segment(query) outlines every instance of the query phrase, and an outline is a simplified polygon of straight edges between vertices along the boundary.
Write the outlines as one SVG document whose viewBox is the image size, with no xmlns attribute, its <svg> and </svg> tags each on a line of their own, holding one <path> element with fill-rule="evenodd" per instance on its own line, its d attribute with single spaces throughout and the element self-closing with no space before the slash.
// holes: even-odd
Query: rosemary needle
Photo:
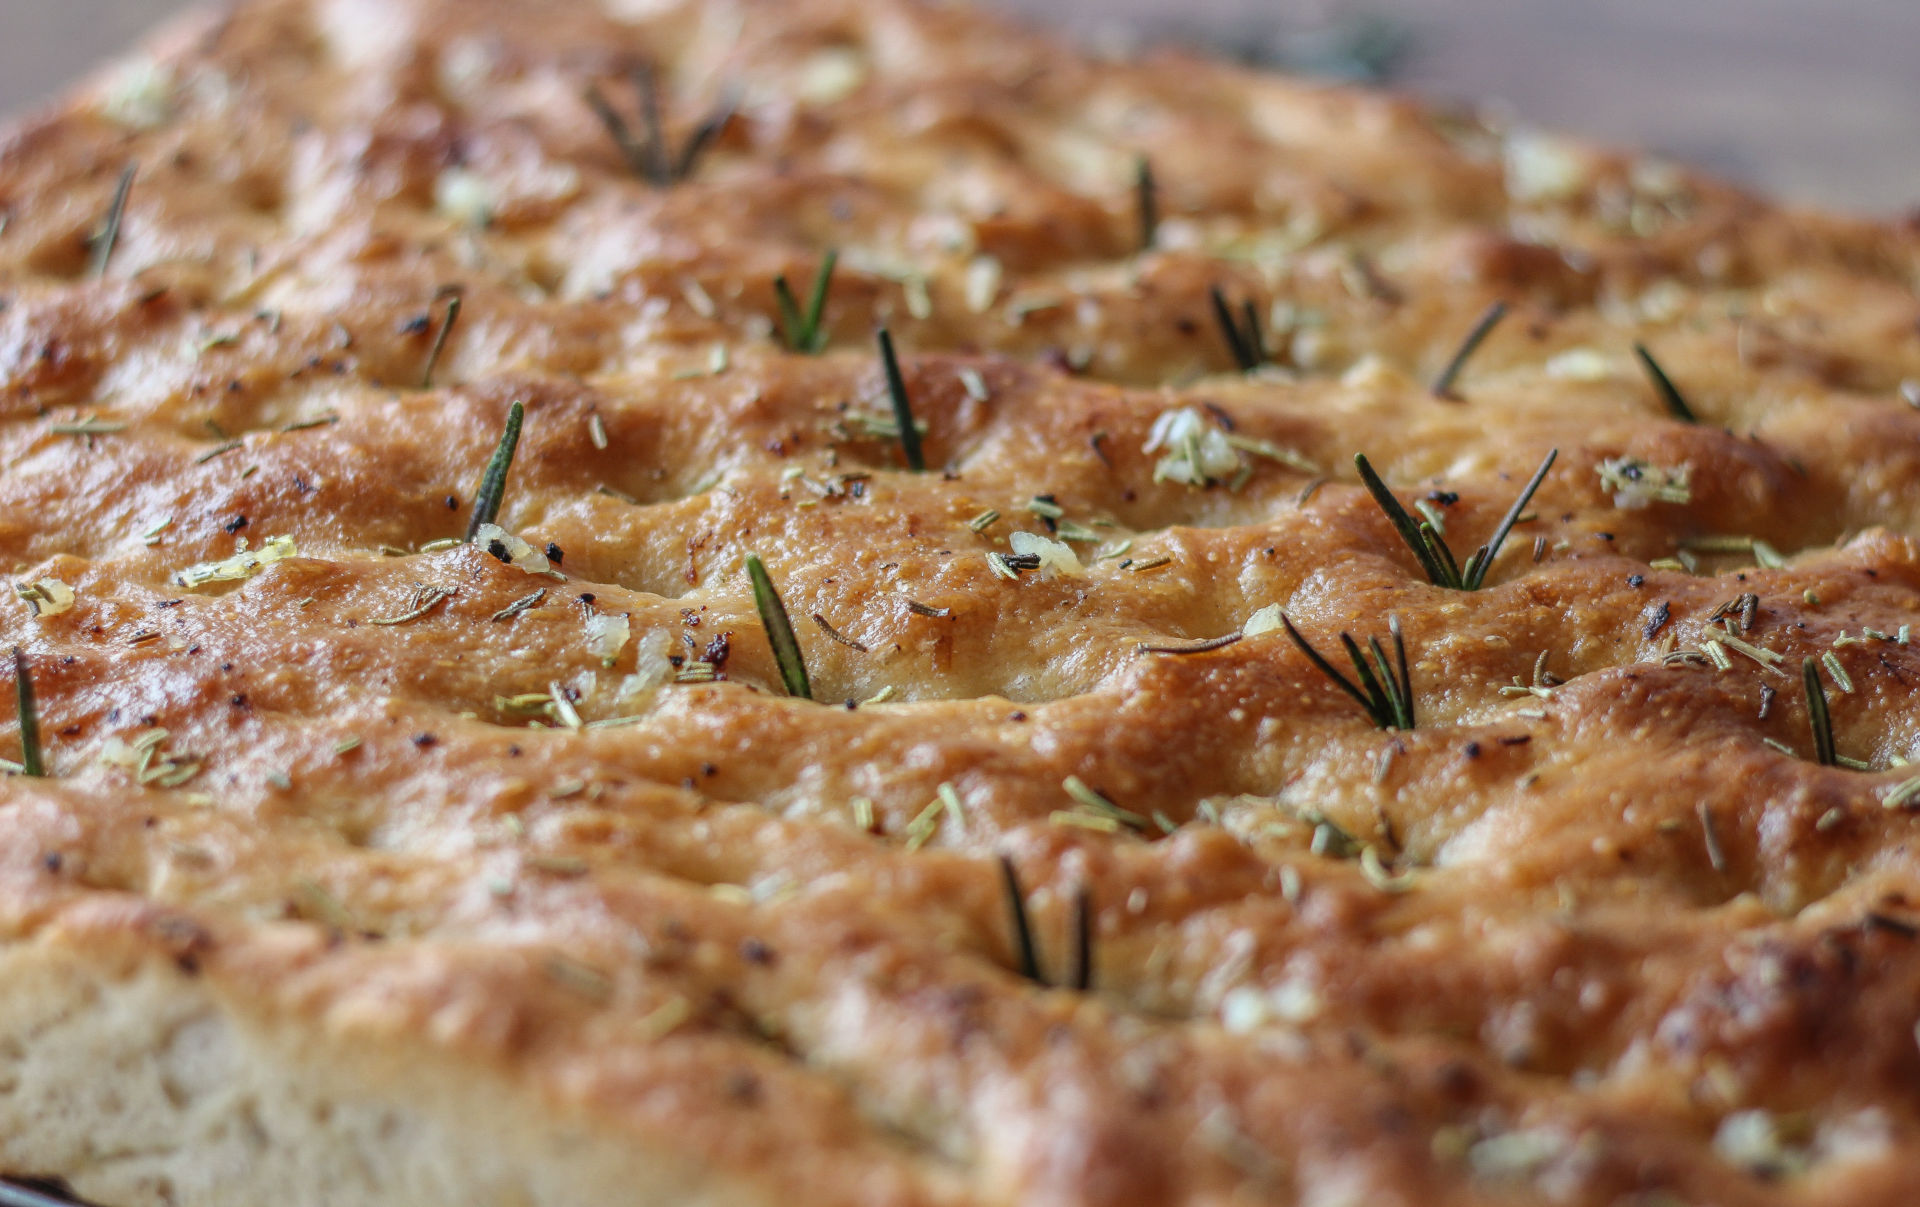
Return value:
<svg viewBox="0 0 1920 1207">
<path fill-rule="evenodd" d="M 902 448 L 910 469 L 916 472 L 924 471 L 926 467 L 919 433 L 915 423 L 910 400 L 897 357 L 893 339 L 888 329 L 881 328 L 877 337 L 889 394 Z"/>
<path fill-rule="evenodd" d="M 13 649 L 19 722 L 22 748 L 22 774 L 34 777 L 45 776 L 37 709 L 28 660 L 17 644 Z"/>
<path fill-rule="evenodd" d="M 1815 659 L 1805 658 L 1802 665 L 1803 679 L 1817 763 L 1830 766 L 1838 764 L 1828 703 Z"/>
<path fill-rule="evenodd" d="M 1242 302 L 1242 316 L 1236 316 L 1221 290 L 1216 286 L 1210 289 L 1210 299 L 1214 315 L 1236 364 L 1243 373 L 1252 373 L 1266 363 L 1268 359 L 1257 309 L 1251 299 Z"/>
<path fill-rule="evenodd" d="M 128 164 L 121 174 L 107 215 L 101 228 L 92 241 L 93 258 L 91 265 L 91 275 L 96 279 L 104 278 L 117 243 L 137 168 L 137 164 Z"/>
<path fill-rule="evenodd" d="M 1557 449 L 1550 451 L 1515 500 L 1486 544 L 1479 547 L 1462 568 L 1445 540 L 1430 521 L 1415 520 L 1384 483 L 1363 454 L 1356 454 L 1355 465 L 1364 485 L 1415 556 L 1429 581 L 1434 585 L 1459 590 L 1476 591 L 1484 584 L 1493 562 L 1557 459 Z"/>
<path fill-rule="evenodd" d="M 1432 385 L 1431 392 L 1435 398 L 1458 401 L 1453 389 L 1459 375 L 1470 358 L 1505 316 L 1509 308 L 1504 301 L 1496 301 L 1485 311 Z"/>
<path fill-rule="evenodd" d="M 1004 889 L 1022 975 L 1037 984 L 1045 985 L 1046 981 L 1040 972 L 1034 940 L 1025 904 L 1023 890 L 1011 857 L 1002 853 L 999 858 Z"/>
<path fill-rule="evenodd" d="M 802 312 L 785 276 L 777 276 L 774 285 L 784 338 L 790 350 L 809 355 L 818 354 L 825 346 L 827 334 L 821 325 L 824 309 L 838 257 L 837 250 L 828 249 L 817 271 L 807 306 Z"/>
<path fill-rule="evenodd" d="M 1083 884 L 1076 891 L 1073 910 L 1074 962 L 1069 984 L 1074 990 L 1084 993 L 1091 989 L 1093 978 L 1093 914 L 1090 890 Z"/>
<path fill-rule="evenodd" d="M 506 480 L 520 438 L 525 410 L 521 402 L 515 401 L 511 405 L 502 438 L 486 468 L 476 497 L 466 539 L 471 544 L 482 526 L 495 523 L 502 503 Z"/>
<path fill-rule="evenodd" d="M 462 296 L 457 292 L 449 292 L 446 296 L 446 310 L 444 319 L 431 345 L 423 373 L 421 389 L 426 390 L 432 389 L 434 372 L 461 312 Z"/>
<path fill-rule="evenodd" d="M 1289 637 L 1319 672 L 1362 705 L 1375 725 L 1380 729 L 1412 730 L 1416 724 L 1415 710 L 1403 633 L 1397 617 L 1389 617 L 1389 627 L 1394 649 L 1394 660 L 1390 663 L 1378 639 L 1371 637 L 1367 643 L 1372 665 L 1349 633 L 1341 632 L 1340 640 L 1356 670 L 1359 682 L 1350 679 L 1335 667 L 1304 638 L 1286 614 L 1282 613 L 1282 624 Z"/>
<path fill-rule="evenodd" d="M 812 699 L 811 688 L 802 653 L 785 606 L 773 584 L 762 561 L 757 554 L 749 553 L 745 559 L 757 608 L 784 685 L 790 695 L 804 699 Z"/>
<path fill-rule="evenodd" d="M 1149 158 L 1142 153 L 1135 159 L 1135 187 L 1138 216 L 1139 251 L 1151 251 L 1156 246 L 1159 223 L 1159 208 L 1157 184 Z"/>
<path fill-rule="evenodd" d="M 1636 341 L 1633 346 L 1634 351 L 1669 411 L 1676 418 L 1687 423 L 1697 423 L 1698 419 L 1677 387 L 1643 344 Z"/>
</svg>

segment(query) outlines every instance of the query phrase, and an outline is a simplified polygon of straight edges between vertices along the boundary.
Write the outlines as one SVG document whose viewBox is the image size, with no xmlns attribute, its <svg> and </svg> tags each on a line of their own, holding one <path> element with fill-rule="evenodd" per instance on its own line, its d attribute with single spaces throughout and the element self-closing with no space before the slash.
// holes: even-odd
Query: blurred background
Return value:
<svg viewBox="0 0 1920 1207">
<path fill-rule="evenodd" d="M 1669 154 L 1793 200 L 1863 213 L 1894 214 L 1920 209 L 1920 0 L 976 0 L 1051 21 L 1103 42 L 1168 38 L 1254 61 L 1302 70 L 1379 79 L 1438 99 L 1491 102 L 1542 125 Z M 182 0 L 0 0 L 0 112 L 29 106 L 185 4 Z"/>
</svg>

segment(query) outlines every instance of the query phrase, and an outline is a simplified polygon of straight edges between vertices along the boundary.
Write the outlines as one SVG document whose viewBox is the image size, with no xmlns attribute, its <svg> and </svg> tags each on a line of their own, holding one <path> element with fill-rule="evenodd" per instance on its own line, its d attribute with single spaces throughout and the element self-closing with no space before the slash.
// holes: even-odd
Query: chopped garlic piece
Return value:
<svg viewBox="0 0 1920 1207">
<path fill-rule="evenodd" d="M 1155 466 L 1154 481 L 1172 481 L 1194 486 L 1205 486 L 1230 476 L 1241 467 L 1241 458 L 1224 432 L 1208 422 L 1205 416 L 1196 408 L 1179 408 L 1161 414 L 1156 420 L 1143 451 L 1149 454 L 1162 449 L 1168 450 Z"/>
<path fill-rule="evenodd" d="M 148 58 L 140 58 L 122 65 L 108 81 L 99 103 L 100 113 L 113 123 L 132 130 L 146 130 L 160 126 L 172 116 L 172 99 L 176 81 L 171 68 Z"/>
<path fill-rule="evenodd" d="M 586 624 L 588 648 L 599 659 L 604 667 L 612 667 L 631 636 L 631 625 L 627 616 L 597 614 L 588 618 Z"/>
<path fill-rule="evenodd" d="M 642 698 L 673 678 L 674 670 L 669 658 L 671 640 L 665 630 L 654 630 L 641 635 L 636 644 L 635 672 L 623 678 L 616 692 L 616 699 L 623 706 Z"/>
<path fill-rule="evenodd" d="M 502 561 L 534 574 L 550 573 L 552 567 L 548 558 L 526 541 L 495 524 L 482 524 L 477 531 L 473 543 Z"/>
<path fill-rule="evenodd" d="M 850 45 L 821 50 L 812 55 L 802 66 L 796 89 L 802 98 L 814 104 L 829 104 L 846 98 L 859 89 L 866 81 L 870 70 L 864 52 Z"/>
<path fill-rule="evenodd" d="M 1691 465 L 1685 464 L 1671 468 L 1657 466 L 1635 458 L 1614 458 L 1600 462 L 1595 468 L 1604 486 L 1614 492 L 1614 506 L 1628 510 L 1642 509 L 1654 502 L 1684 504 L 1691 501 L 1690 477 Z"/>
<path fill-rule="evenodd" d="M 1282 629 L 1282 610 L 1277 603 L 1262 608 L 1253 613 L 1242 629 L 1242 636 L 1253 637 Z"/>
<path fill-rule="evenodd" d="M 1068 544 L 1030 532 L 1016 531 L 1010 536 L 1010 544 L 1015 554 L 1022 556 L 1033 555 L 1039 558 L 1039 571 L 1042 578 L 1049 578 L 1057 574 L 1062 577 L 1081 578 L 1087 574 L 1080 560 Z"/>
<path fill-rule="evenodd" d="M 175 585 L 194 589 L 210 583 L 240 581 L 250 578 L 272 563 L 297 556 L 298 552 L 294 539 L 287 536 L 271 536 L 258 550 L 243 549 L 229 558 L 196 564 L 173 573 L 171 580 Z"/>
<path fill-rule="evenodd" d="M 15 584 L 16 593 L 36 617 L 56 616 L 71 610 L 75 601 L 75 593 L 71 587 L 57 579 L 43 578 L 36 581 Z"/>
<path fill-rule="evenodd" d="M 1511 202 L 1522 204 L 1567 200 L 1583 192 L 1589 183 L 1591 168 L 1587 153 L 1571 142 L 1538 133 L 1519 131 L 1506 139 L 1504 162 L 1506 188 Z"/>
<path fill-rule="evenodd" d="M 467 169 L 453 168 L 440 173 L 435 183 L 435 208 L 441 216 L 470 227 L 482 228 L 491 224 L 498 205 L 493 186 L 483 177 Z"/>
<path fill-rule="evenodd" d="M 1807 1162 L 1806 1152 L 1788 1145 L 1773 1114 L 1762 1108 L 1734 1112 L 1725 1117 L 1716 1131 L 1713 1143 L 1714 1150 L 1725 1161 L 1757 1175 L 1775 1177 L 1802 1170 Z"/>
<path fill-rule="evenodd" d="M 1558 380 L 1585 382 L 1598 382 L 1606 380 L 1611 374 L 1611 367 L 1605 355 L 1593 348 L 1575 348 L 1553 357 L 1546 366 L 1546 373 L 1548 377 Z"/>
</svg>

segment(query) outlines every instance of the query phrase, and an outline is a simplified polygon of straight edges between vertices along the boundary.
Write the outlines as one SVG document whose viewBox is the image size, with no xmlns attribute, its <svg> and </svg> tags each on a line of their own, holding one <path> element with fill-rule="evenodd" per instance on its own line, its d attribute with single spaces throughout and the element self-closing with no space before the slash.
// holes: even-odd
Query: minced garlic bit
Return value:
<svg viewBox="0 0 1920 1207">
<path fill-rule="evenodd" d="M 1594 467 L 1605 487 L 1614 492 L 1614 505 L 1622 509 L 1633 510 L 1645 508 L 1655 502 L 1685 504 L 1691 501 L 1690 475 L 1692 466 L 1685 464 L 1670 468 L 1657 466 L 1636 458 L 1624 457 L 1603 460 Z"/>
<path fill-rule="evenodd" d="M 1803 1170 L 1808 1162 L 1806 1151 L 1789 1145 L 1773 1112 L 1762 1109 L 1736 1111 L 1725 1117 L 1716 1131 L 1713 1143 L 1714 1150 L 1725 1161 L 1758 1176 L 1775 1178 Z"/>
<path fill-rule="evenodd" d="M 492 223 L 498 204 L 493 186 L 483 177 L 467 169 L 451 168 L 440 173 L 434 187 L 435 207 L 439 215 L 462 225 L 475 228 L 485 228 Z"/>
<path fill-rule="evenodd" d="M 138 784 L 172 788 L 181 786 L 200 771 L 202 764 L 198 757 L 166 751 L 162 749 L 170 734 L 165 728 L 152 728 L 141 733 L 129 742 L 117 736 L 111 737 L 99 755 L 100 762 L 130 770 Z"/>
<path fill-rule="evenodd" d="M 176 80 L 171 67 L 144 56 L 120 66 L 108 81 L 99 102 L 101 115 L 118 125 L 131 130 L 149 130 L 161 125 L 171 118 Z"/>
<path fill-rule="evenodd" d="M 631 626 L 629 618 L 625 615 L 595 614 L 586 620 L 587 642 L 590 651 L 599 658 L 603 667 L 611 668 L 631 637 Z"/>
<path fill-rule="evenodd" d="M 1142 452 L 1150 454 L 1163 449 L 1168 450 L 1155 466 L 1154 481 L 1172 481 L 1202 488 L 1229 478 L 1241 468 L 1242 460 L 1226 433 L 1213 424 L 1197 408 L 1178 408 L 1162 413 L 1156 420 Z"/>
<path fill-rule="evenodd" d="M 1037 557 L 1039 573 L 1043 579 L 1054 577 L 1086 578 L 1086 571 L 1079 558 L 1067 543 L 1050 539 L 1041 535 L 1024 531 L 1015 531 L 1010 538 L 1010 545 L 1015 555 Z"/>
<path fill-rule="evenodd" d="M 60 580 L 48 577 L 31 582 L 20 582 L 15 584 L 16 595 L 26 603 L 34 617 L 47 617 L 61 615 L 74 607 L 75 593 L 72 588 Z"/>
<path fill-rule="evenodd" d="M 195 589 L 211 583 L 241 581 L 256 575 L 269 564 L 297 556 L 298 552 L 294 539 L 287 536 L 272 536 L 256 551 L 243 548 L 231 557 L 216 561 L 200 563 L 172 573 L 171 580 L 175 585 Z"/>
<path fill-rule="evenodd" d="M 670 660 L 671 639 L 665 630 L 652 630 L 642 635 L 635 644 L 635 672 L 624 677 L 616 691 L 616 699 L 622 706 L 646 696 L 673 678 L 675 669 Z"/>
<path fill-rule="evenodd" d="M 526 541 L 495 524 L 481 524 L 476 531 L 473 543 L 499 560 L 533 574 L 550 574 L 554 571 L 548 558 Z"/>
</svg>

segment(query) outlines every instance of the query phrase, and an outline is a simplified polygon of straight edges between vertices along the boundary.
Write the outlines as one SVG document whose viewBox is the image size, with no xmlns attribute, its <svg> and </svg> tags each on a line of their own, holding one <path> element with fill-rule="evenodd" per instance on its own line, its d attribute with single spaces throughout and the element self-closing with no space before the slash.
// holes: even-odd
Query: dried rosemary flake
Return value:
<svg viewBox="0 0 1920 1207">
<path fill-rule="evenodd" d="M 1367 844 L 1360 850 L 1359 863 L 1361 872 L 1370 885 L 1380 892 L 1396 896 L 1414 889 L 1414 874 L 1410 872 L 1394 875 L 1388 870 L 1373 844 Z"/>
<path fill-rule="evenodd" d="M 811 613 L 811 618 L 820 629 L 833 641 L 863 654 L 871 652 L 869 647 L 845 635 L 835 628 L 820 612 Z"/>
<path fill-rule="evenodd" d="M 1702 646 L 1702 651 L 1711 662 L 1717 670 L 1724 672 L 1732 669 L 1732 663 L 1719 639 L 1709 637 Z"/>
<path fill-rule="evenodd" d="M 1714 641 L 1751 659 L 1768 669 L 1774 669 L 1784 662 L 1783 656 L 1771 650 L 1751 644 L 1735 636 L 1730 631 L 1714 636 Z"/>
<path fill-rule="evenodd" d="M 1064 509 L 1051 499 L 1041 496 L 1034 496 L 1027 504 L 1027 510 L 1031 513 L 1044 519 L 1059 520 L 1065 516 Z"/>
<path fill-rule="evenodd" d="M 423 617 L 445 601 L 455 596 L 457 592 L 444 588 L 423 586 L 416 589 L 409 610 L 394 616 L 368 619 L 367 623 L 376 626 L 386 627 L 405 624 Z"/>
<path fill-rule="evenodd" d="M 1227 435 L 1226 440 L 1228 445 L 1235 449 L 1272 460 L 1303 473 L 1314 474 L 1320 472 L 1319 467 L 1304 455 L 1264 439 L 1240 435 Z"/>
<path fill-rule="evenodd" d="M 603 420 L 599 414 L 595 413 L 589 416 L 588 425 L 590 439 L 594 447 L 599 450 L 606 450 L 609 446 L 608 434 Z"/>
<path fill-rule="evenodd" d="M 441 538 L 427 543 L 420 546 L 418 552 L 422 554 L 431 554 L 445 551 L 462 546 L 465 542 L 457 538 Z"/>
<path fill-rule="evenodd" d="M 1241 641 L 1244 635 L 1237 632 L 1182 646 L 1171 646 L 1142 643 L 1136 645 L 1136 652 L 1169 655 L 1186 655 L 1206 653 L 1228 647 Z"/>
<path fill-rule="evenodd" d="M 964 827 L 965 821 L 964 807 L 957 790 L 951 782 L 941 782 L 936 791 L 937 799 L 956 827 Z"/>
<path fill-rule="evenodd" d="M 91 436 L 124 432 L 130 426 L 124 422 L 102 420 L 92 416 L 88 416 L 76 422 L 50 425 L 49 431 L 54 434 L 65 435 Z"/>
<path fill-rule="evenodd" d="M 966 367 L 959 370 L 957 375 L 970 399 L 976 402 L 983 403 L 990 400 L 991 394 L 985 379 L 977 369 Z"/>
<path fill-rule="evenodd" d="M 237 439 L 232 439 L 224 442 L 196 457 L 193 462 L 197 465 L 209 462 L 225 454 L 244 447 L 244 441 Z"/>
<path fill-rule="evenodd" d="M 1057 524 L 1056 535 L 1064 541 L 1087 543 L 1098 543 L 1106 539 L 1100 534 L 1071 520 L 1059 520 Z"/>
<path fill-rule="evenodd" d="M 174 572 L 169 579 L 175 584 L 192 590 L 216 582 L 242 581 L 261 572 L 267 565 L 297 556 L 298 551 L 293 538 L 286 536 L 272 536 L 257 550 L 242 550 L 229 558 L 194 565 Z"/>
<path fill-rule="evenodd" d="M 1716 872 L 1726 872 L 1728 864 L 1718 833 L 1713 812 L 1704 801 L 1696 804 L 1696 810 L 1702 829 L 1710 866 Z"/>
<path fill-rule="evenodd" d="M 597 1003 L 607 1002 L 613 997 L 613 983 L 608 975 L 596 968 L 565 956 L 553 954 L 545 962 L 544 969 L 549 978 L 559 985 Z"/>
<path fill-rule="evenodd" d="M 1793 757 L 1798 757 L 1797 752 L 1791 747 L 1775 739 L 1764 737 L 1760 740 L 1766 745 L 1783 754 Z"/>
<path fill-rule="evenodd" d="M 1838 690 L 1843 693 L 1851 693 L 1855 690 L 1853 682 L 1835 653 L 1828 652 L 1823 654 L 1821 660 Z"/>
<path fill-rule="evenodd" d="M 590 869 L 585 859 L 575 856 L 543 855 L 528 855 L 523 858 L 522 863 L 526 868 L 561 878 L 577 878 L 587 875 Z"/>
<path fill-rule="evenodd" d="M 363 743 L 363 739 L 358 736 L 348 736 L 337 741 L 333 747 L 333 753 L 337 756 L 343 756 L 348 753 L 359 748 Z"/>
<path fill-rule="evenodd" d="M 1001 513 L 995 509 L 989 508 L 968 521 L 968 526 L 974 533 L 982 533 L 1001 518 Z"/>
<path fill-rule="evenodd" d="M 76 595 L 72 588 L 60 580 L 49 577 L 29 582 L 18 582 L 14 584 L 15 594 L 27 605 L 34 618 L 62 615 L 74 606 Z"/>
<path fill-rule="evenodd" d="M 1920 802 L 1920 776 L 1907 780 L 1893 787 L 1882 799 L 1883 806 L 1890 810 L 1908 807 Z"/>
<path fill-rule="evenodd" d="M 1168 555 L 1163 555 L 1134 563 L 1130 566 L 1122 566 L 1134 573 L 1141 573 L 1157 569 L 1173 562 L 1174 558 Z"/>
<path fill-rule="evenodd" d="M 282 426 L 279 431 L 284 434 L 290 434 L 339 423 L 339 414 L 332 412 L 328 412 L 310 419 L 293 421 Z"/>
<path fill-rule="evenodd" d="M 173 517 L 169 516 L 158 521 L 139 534 L 142 543 L 149 547 L 157 546 L 160 542 L 162 533 L 173 523 Z"/>
<path fill-rule="evenodd" d="M 685 997 L 676 996 L 639 1020 L 637 1026 L 642 1037 L 650 1041 L 657 1041 L 665 1038 L 687 1021 L 692 1016 L 692 1006 Z"/>
<path fill-rule="evenodd" d="M 896 688 L 892 685 L 886 685 L 873 695 L 860 702 L 862 707 L 886 703 L 896 695 Z"/>
<path fill-rule="evenodd" d="M 1049 817 L 1050 825 L 1079 828 L 1110 835 L 1118 834 L 1122 826 L 1117 819 L 1094 813 L 1075 810 L 1057 810 L 1050 813 Z"/>
<path fill-rule="evenodd" d="M 1138 814 L 1122 808 L 1088 785 L 1078 776 L 1070 775 L 1063 780 L 1062 788 L 1080 806 L 1091 813 L 1132 829 L 1144 831 L 1148 825 L 1148 819 Z"/>
<path fill-rule="evenodd" d="M 864 796 L 856 796 L 850 801 L 856 826 L 864 832 L 871 832 L 875 826 L 875 802 Z"/>
<path fill-rule="evenodd" d="M 537 606 L 543 601 L 547 594 L 547 588 L 541 588 L 511 603 L 504 608 L 492 614 L 491 618 L 494 622 L 508 620 Z"/>
</svg>

